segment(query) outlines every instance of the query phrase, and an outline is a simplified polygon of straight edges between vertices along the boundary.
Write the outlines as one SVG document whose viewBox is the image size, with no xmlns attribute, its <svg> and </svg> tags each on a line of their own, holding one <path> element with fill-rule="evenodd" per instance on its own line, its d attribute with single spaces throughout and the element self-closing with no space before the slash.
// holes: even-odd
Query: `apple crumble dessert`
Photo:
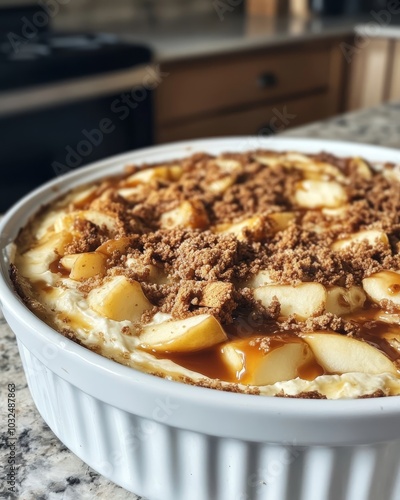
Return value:
<svg viewBox="0 0 400 500">
<path fill-rule="evenodd" d="M 400 387 L 400 176 L 394 164 L 383 164 L 377 169 L 359 157 L 340 158 L 324 153 L 316 155 L 261 150 L 238 154 L 197 154 L 170 163 L 126 167 L 124 173 L 76 189 L 41 210 L 18 234 L 10 273 L 17 292 L 32 311 L 61 334 L 110 359 L 151 374 L 205 387 L 262 395 L 337 399 L 399 395 Z"/>
</svg>

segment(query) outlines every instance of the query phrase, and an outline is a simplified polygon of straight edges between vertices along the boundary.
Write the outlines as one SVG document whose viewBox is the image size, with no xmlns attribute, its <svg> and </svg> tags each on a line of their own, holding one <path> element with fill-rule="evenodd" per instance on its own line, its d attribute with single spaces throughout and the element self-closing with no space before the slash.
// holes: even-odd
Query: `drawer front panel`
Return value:
<svg viewBox="0 0 400 500">
<path fill-rule="evenodd" d="M 242 55 L 225 59 L 221 58 L 168 66 L 162 69 L 169 73 L 165 78 L 157 90 L 156 97 L 157 121 L 159 125 L 176 121 L 193 116 L 204 116 L 212 112 L 237 108 L 258 102 L 284 97 L 327 87 L 329 83 L 330 51 L 326 48 L 320 49 L 282 52 Z"/>
<path fill-rule="evenodd" d="M 329 92 L 323 92 L 318 94 L 302 98 L 279 102 L 274 105 L 256 107 L 245 111 L 228 113 L 191 121 L 175 126 L 159 127 L 157 135 L 157 142 L 161 143 L 196 138 L 236 135 L 261 135 L 266 136 L 278 133 L 288 128 L 327 118 L 332 112 Z"/>
</svg>

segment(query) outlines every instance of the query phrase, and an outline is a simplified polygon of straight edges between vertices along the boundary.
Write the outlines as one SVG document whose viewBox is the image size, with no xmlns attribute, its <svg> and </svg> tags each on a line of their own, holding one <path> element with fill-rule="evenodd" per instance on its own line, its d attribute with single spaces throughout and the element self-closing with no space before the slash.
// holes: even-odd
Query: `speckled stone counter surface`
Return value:
<svg viewBox="0 0 400 500">
<path fill-rule="evenodd" d="M 0 421 L 0 498 L 10 500 L 90 500 L 94 499 L 135 500 L 140 498 L 104 479 L 86 465 L 64 446 L 55 436 L 43 420 L 32 401 L 21 364 L 15 337 L 0 312 L 0 396 L 1 400 Z M 15 412 L 16 435 L 8 439 L 8 422 L 7 408 L 9 384 L 15 384 Z M 7 483 L 8 463 L 15 442 L 16 493 L 9 491 L 11 483 Z"/>
<path fill-rule="evenodd" d="M 0 314 L 0 377 L 1 391 L 0 430 L 1 434 L 0 449 L 0 498 L 24 500 L 90 500 L 100 498 L 118 500 L 134 500 L 138 497 L 114 485 L 99 475 L 83 463 L 58 440 L 46 425 L 37 411 L 31 399 L 19 357 L 15 337 Z M 285 136 L 308 137 L 319 137 L 399 147 L 400 143 L 400 104 L 388 104 L 375 109 L 348 114 L 319 123 L 286 132 Z M 16 415 L 15 454 L 17 494 L 8 491 L 7 475 L 6 467 L 14 440 L 7 440 L 7 400 L 9 384 L 15 384 Z"/>
<path fill-rule="evenodd" d="M 368 109 L 345 114 L 320 122 L 309 125 L 291 129 L 281 135 L 288 137 L 307 137 L 329 139 L 348 141 L 373 144 L 389 147 L 400 148 L 400 103 L 389 103 L 375 108 Z"/>
</svg>

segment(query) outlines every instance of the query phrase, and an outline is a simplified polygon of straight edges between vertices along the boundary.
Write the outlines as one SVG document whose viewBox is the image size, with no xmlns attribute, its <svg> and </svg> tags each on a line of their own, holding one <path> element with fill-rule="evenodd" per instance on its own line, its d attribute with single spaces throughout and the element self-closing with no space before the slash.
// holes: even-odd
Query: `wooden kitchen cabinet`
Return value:
<svg viewBox="0 0 400 500">
<path fill-rule="evenodd" d="M 340 49 L 340 41 L 336 38 L 260 50 L 254 50 L 221 56 L 206 57 L 198 60 L 177 62 L 162 65 L 161 70 L 169 74 L 156 91 L 155 107 L 157 143 L 199 137 L 244 134 L 270 134 L 286 128 L 325 118 L 342 111 L 345 71 L 345 61 Z M 286 113 L 286 118 L 278 118 Z"/>
<path fill-rule="evenodd" d="M 356 49 L 349 63 L 349 72 L 346 105 L 346 110 L 355 110 L 375 106 L 387 101 L 400 99 L 400 41 L 386 38 L 380 39 L 369 39 L 365 46 L 357 46 L 357 41 L 352 44 Z"/>
<path fill-rule="evenodd" d="M 161 143 L 200 137 L 214 137 L 230 135 L 249 135 L 269 136 L 294 126 L 299 126 L 308 122 L 316 121 L 331 114 L 331 108 L 325 93 L 321 92 L 317 94 L 284 101 L 277 101 L 275 105 L 260 105 L 254 108 L 239 111 L 229 112 L 210 117 L 201 118 L 179 125 L 160 128 L 158 139 Z"/>
<path fill-rule="evenodd" d="M 392 58 L 392 71 L 390 80 L 389 95 L 389 100 L 400 100 L 400 41 L 393 41 Z"/>
<path fill-rule="evenodd" d="M 388 98 L 388 82 L 390 58 L 390 41 L 386 39 L 371 39 L 366 47 L 359 47 L 355 44 L 355 51 L 352 56 L 348 61 L 350 73 L 349 71 L 347 102 L 347 110 L 354 110 L 381 104 Z"/>
</svg>

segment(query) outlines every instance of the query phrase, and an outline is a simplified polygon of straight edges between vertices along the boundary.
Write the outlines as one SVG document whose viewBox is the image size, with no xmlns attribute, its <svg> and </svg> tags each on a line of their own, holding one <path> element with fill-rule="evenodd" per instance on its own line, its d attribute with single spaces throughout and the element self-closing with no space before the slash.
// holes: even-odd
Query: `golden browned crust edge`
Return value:
<svg viewBox="0 0 400 500">
<path fill-rule="evenodd" d="M 379 389 L 373 393 L 360 396 L 356 399 L 366 399 L 375 398 L 388 397 L 388 396 L 383 390 Z"/>
</svg>

